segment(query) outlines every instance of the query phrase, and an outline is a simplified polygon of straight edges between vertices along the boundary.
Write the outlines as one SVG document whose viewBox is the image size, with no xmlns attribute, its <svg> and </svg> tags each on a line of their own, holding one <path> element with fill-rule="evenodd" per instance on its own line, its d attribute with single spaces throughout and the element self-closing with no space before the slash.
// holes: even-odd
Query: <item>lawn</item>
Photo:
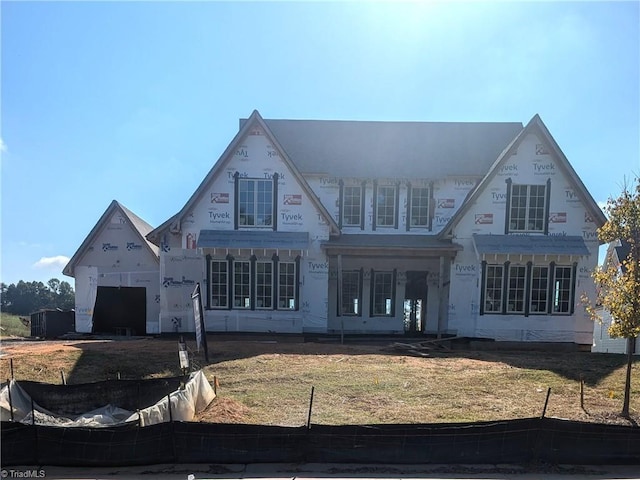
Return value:
<svg viewBox="0 0 640 480">
<path fill-rule="evenodd" d="M 1 312 L 0 315 L 0 338 L 17 337 L 25 337 L 30 335 L 30 328 L 23 324 L 18 315 L 14 315 Z"/>
<path fill-rule="evenodd" d="M 349 424 L 459 422 L 535 417 L 541 416 L 549 387 L 551 392 L 546 415 L 590 422 L 625 423 L 616 416 L 621 408 L 624 382 L 625 356 L 579 352 L 515 352 L 458 350 L 433 352 L 428 357 L 417 357 L 390 349 L 388 344 L 374 345 L 327 343 L 279 343 L 275 341 L 217 341 L 209 337 L 210 364 L 205 366 L 201 353 L 193 355 L 195 366 L 202 366 L 209 380 L 218 383 L 218 397 L 200 417 L 200 421 L 294 426 L 306 424 L 312 386 L 315 392 L 311 420 L 315 424 Z M 148 338 L 143 340 L 27 342 L 23 341 L 3 342 L 0 364 L 0 378 L 9 378 L 9 358 L 13 359 L 14 376 L 19 379 L 61 383 L 62 373 L 70 384 L 114 378 L 145 378 L 178 375 L 177 340 Z M 640 421 L 640 376 L 638 359 L 633 370 L 631 410 L 636 421 Z M 584 384 L 584 409 L 580 403 L 581 380 Z"/>
</svg>

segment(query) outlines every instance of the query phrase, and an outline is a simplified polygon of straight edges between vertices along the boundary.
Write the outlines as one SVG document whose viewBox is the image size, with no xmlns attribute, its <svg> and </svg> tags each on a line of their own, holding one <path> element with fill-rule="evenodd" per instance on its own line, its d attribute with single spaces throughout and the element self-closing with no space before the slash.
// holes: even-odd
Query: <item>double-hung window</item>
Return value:
<svg viewBox="0 0 640 480">
<path fill-rule="evenodd" d="M 504 268 L 502 265 L 487 265 L 485 275 L 484 296 L 485 300 L 484 313 L 500 313 L 502 309 L 503 272 Z"/>
<path fill-rule="evenodd" d="M 273 262 L 258 261 L 256 264 L 256 309 L 272 309 L 273 303 Z"/>
<path fill-rule="evenodd" d="M 572 300 L 572 282 L 574 281 L 571 267 L 563 266 L 555 266 L 554 270 L 553 289 L 553 313 L 570 313 Z"/>
<path fill-rule="evenodd" d="M 360 270 L 342 272 L 341 291 L 341 297 L 340 314 L 345 316 L 352 315 L 361 315 L 361 297 L 362 277 Z"/>
<path fill-rule="evenodd" d="M 530 304 L 529 309 L 532 314 L 543 314 L 547 312 L 548 298 L 549 266 L 533 266 L 531 275 Z"/>
<path fill-rule="evenodd" d="M 238 259 L 228 256 L 226 260 L 209 258 L 208 277 L 208 290 L 209 294 L 207 308 L 212 309 L 283 310 L 299 310 L 299 257 L 292 261 L 280 261 L 275 255 L 271 260 L 259 259 L 254 256 L 248 259 Z"/>
<path fill-rule="evenodd" d="M 373 272 L 372 277 L 372 316 L 393 316 L 394 312 L 394 272 Z"/>
<path fill-rule="evenodd" d="M 515 265 L 509 267 L 508 291 L 507 295 L 507 313 L 524 313 L 525 294 L 526 276 L 526 266 Z"/>
<path fill-rule="evenodd" d="M 507 264 L 494 265 L 484 264 L 482 294 L 484 302 L 481 308 L 481 314 L 498 314 L 502 313 L 511 314 L 537 315 L 552 314 L 572 314 L 575 294 L 575 272 L 576 266 L 557 265 L 553 263 L 546 265 L 511 265 Z"/>
<path fill-rule="evenodd" d="M 278 262 L 278 309 L 291 310 L 296 310 L 296 263 L 292 262 Z"/>
<path fill-rule="evenodd" d="M 238 202 L 237 215 L 238 215 L 237 222 L 240 227 L 245 227 L 268 228 L 273 226 L 274 204 L 274 198 L 273 189 L 274 181 L 270 179 L 259 179 L 239 178 L 237 185 L 238 190 L 237 193 Z"/>
<path fill-rule="evenodd" d="M 362 203 L 362 186 L 343 186 L 342 205 L 342 226 L 361 226 L 362 218 L 361 219 Z"/>
<path fill-rule="evenodd" d="M 429 227 L 429 189 L 424 187 L 411 187 L 410 206 L 410 218 L 409 223 L 411 227 Z"/>
<path fill-rule="evenodd" d="M 229 295 L 228 284 L 228 261 L 224 260 L 212 260 L 210 264 L 210 304 L 211 308 L 228 308 Z"/>
<path fill-rule="evenodd" d="M 396 206 L 396 186 L 377 186 L 376 211 L 376 226 L 391 227 L 395 226 Z"/>
<path fill-rule="evenodd" d="M 537 232 L 541 233 L 545 231 L 546 221 L 545 215 L 546 209 L 546 185 L 520 185 L 512 184 L 510 192 L 510 202 L 508 224 L 510 232 Z"/>
<path fill-rule="evenodd" d="M 233 308 L 249 309 L 251 305 L 250 301 L 251 297 L 251 276 L 250 261 L 233 261 Z"/>
</svg>

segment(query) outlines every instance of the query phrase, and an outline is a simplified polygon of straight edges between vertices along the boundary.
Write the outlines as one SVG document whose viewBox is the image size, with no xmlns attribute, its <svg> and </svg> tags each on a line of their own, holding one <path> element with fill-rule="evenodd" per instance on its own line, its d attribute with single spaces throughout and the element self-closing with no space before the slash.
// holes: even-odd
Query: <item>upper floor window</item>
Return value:
<svg viewBox="0 0 640 480">
<path fill-rule="evenodd" d="M 396 210 L 396 186 L 377 186 L 376 209 L 376 226 L 391 227 L 395 226 Z"/>
<path fill-rule="evenodd" d="M 544 232 L 546 225 L 546 185 L 512 185 L 511 188 L 509 213 L 508 224 L 510 232 Z"/>
<path fill-rule="evenodd" d="M 362 218 L 361 219 L 362 203 L 362 186 L 343 186 L 342 205 L 342 225 L 347 226 L 361 226 Z"/>
<path fill-rule="evenodd" d="M 274 194 L 273 190 L 274 182 L 270 179 L 257 179 L 239 178 L 237 185 L 237 216 L 238 226 L 243 227 L 272 227 L 274 219 Z"/>
<path fill-rule="evenodd" d="M 429 227 L 429 189 L 424 187 L 411 187 L 410 202 L 410 210 L 409 212 L 410 216 L 409 223 L 410 227 Z"/>
</svg>

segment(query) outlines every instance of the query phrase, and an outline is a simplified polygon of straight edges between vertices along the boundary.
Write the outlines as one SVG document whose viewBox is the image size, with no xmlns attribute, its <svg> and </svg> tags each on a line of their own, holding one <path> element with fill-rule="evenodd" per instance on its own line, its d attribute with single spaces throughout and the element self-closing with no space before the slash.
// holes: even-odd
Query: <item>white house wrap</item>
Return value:
<svg viewBox="0 0 640 480">
<path fill-rule="evenodd" d="M 159 251 L 159 331 L 193 331 L 189 291 L 195 281 L 201 282 L 206 329 L 211 332 L 337 333 L 382 334 L 416 333 L 490 338 L 498 340 L 591 343 L 592 324 L 578 303 L 581 293 L 593 294 L 594 287 L 589 274 L 596 265 L 599 245 L 596 229 L 605 222 L 604 216 L 539 117 L 535 116 L 525 127 L 520 123 L 461 123 L 264 120 L 257 111 L 240 123 L 240 130 L 180 211 L 145 236 Z"/>
</svg>

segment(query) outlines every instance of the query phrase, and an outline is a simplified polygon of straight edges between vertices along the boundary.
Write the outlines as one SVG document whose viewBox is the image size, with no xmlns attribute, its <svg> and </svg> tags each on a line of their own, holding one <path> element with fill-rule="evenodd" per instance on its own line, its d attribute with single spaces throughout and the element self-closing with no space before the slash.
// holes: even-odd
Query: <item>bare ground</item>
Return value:
<svg viewBox="0 0 640 480">
<path fill-rule="evenodd" d="M 589 422 L 630 424 L 628 420 L 619 417 L 624 381 L 624 356 L 581 353 L 517 352 L 481 352 L 465 351 L 435 352 L 424 358 L 393 351 L 385 344 L 371 345 L 327 343 L 281 343 L 274 341 L 214 341 L 209 342 L 210 364 L 205 366 L 202 354 L 193 354 L 194 367 L 203 367 L 210 381 L 219 383 L 218 397 L 197 419 L 208 422 L 301 425 L 307 420 L 310 387 L 316 387 L 312 422 L 330 424 L 367 423 L 422 423 L 491 420 L 540 416 L 549 386 L 552 391 L 546 415 Z M 9 359 L 13 360 L 14 376 L 19 379 L 60 383 L 63 371 L 68 383 L 81 383 L 109 378 L 151 378 L 178 374 L 177 341 L 168 339 L 120 339 L 41 341 L 3 341 L 0 348 L 0 378 L 9 378 Z M 640 421 L 639 375 L 637 365 L 633 370 L 632 421 Z M 580 379 L 584 380 L 584 409 L 580 405 Z"/>
</svg>

